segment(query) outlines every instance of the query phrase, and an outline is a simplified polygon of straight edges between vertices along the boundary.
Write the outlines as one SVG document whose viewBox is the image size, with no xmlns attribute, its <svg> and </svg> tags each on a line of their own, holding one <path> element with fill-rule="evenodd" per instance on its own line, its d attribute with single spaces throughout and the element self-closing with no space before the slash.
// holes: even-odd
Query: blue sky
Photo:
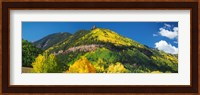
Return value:
<svg viewBox="0 0 200 95">
<path fill-rule="evenodd" d="M 161 50 L 165 51 L 169 53 L 176 54 L 178 49 L 178 43 L 177 39 L 178 35 L 178 22 L 22 22 L 22 38 L 31 42 L 36 41 L 48 35 L 53 33 L 64 32 L 68 32 L 72 34 L 81 29 L 90 30 L 93 25 L 95 25 L 100 28 L 107 28 L 112 30 L 118 33 L 119 34 L 129 38 L 153 48 L 157 48 Z"/>
</svg>

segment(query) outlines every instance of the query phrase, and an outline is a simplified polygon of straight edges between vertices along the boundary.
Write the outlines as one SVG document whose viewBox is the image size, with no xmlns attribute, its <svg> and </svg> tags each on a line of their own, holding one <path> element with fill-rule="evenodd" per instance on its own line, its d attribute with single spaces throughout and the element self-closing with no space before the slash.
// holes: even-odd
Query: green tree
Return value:
<svg viewBox="0 0 200 95">
<path fill-rule="evenodd" d="M 26 40 L 22 40 L 22 66 L 27 67 L 32 67 L 31 63 L 32 64 L 33 61 L 34 63 L 35 59 L 38 55 L 38 54 L 42 53 L 42 50 L 36 47 Z"/>
</svg>

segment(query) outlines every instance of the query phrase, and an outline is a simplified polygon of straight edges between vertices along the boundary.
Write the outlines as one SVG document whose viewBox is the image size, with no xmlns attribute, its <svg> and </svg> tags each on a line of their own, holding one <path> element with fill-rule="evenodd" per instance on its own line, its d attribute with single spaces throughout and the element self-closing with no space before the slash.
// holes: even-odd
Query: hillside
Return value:
<svg viewBox="0 0 200 95">
<path fill-rule="evenodd" d="M 71 47 L 79 46 L 81 45 L 98 44 L 105 44 L 109 47 L 114 47 L 118 48 L 127 47 L 137 47 L 144 48 L 144 45 L 140 44 L 139 43 L 132 40 L 128 38 L 122 36 L 116 33 L 115 32 L 108 29 L 98 28 L 97 28 L 90 31 L 85 30 L 81 30 L 77 32 L 73 35 L 69 37 L 69 39 L 60 44 L 55 45 L 46 50 L 52 53 L 60 51 L 61 50 L 65 50 Z"/>
<path fill-rule="evenodd" d="M 51 53 L 60 51 L 61 50 L 65 50 L 69 48 L 74 46 L 74 42 L 78 39 L 82 37 L 91 31 L 85 30 L 80 30 L 78 31 L 74 34 L 72 35 L 67 39 L 61 43 L 55 44 L 55 45 L 51 47 L 46 50 L 47 51 Z"/>
<path fill-rule="evenodd" d="M 71 34 L 70 33 L 64 32 L 62 33 L 57 33 L 51 34 L 33 43 L 36 47 L 41 48 L 43 50 L 45 50 L 54 45 L 62 42 L 66 40 L 66 38 L 67 40 L 69 36 L 70 38 Z"/>
<path fill-rule="evenodd" d="M 112 30 L 101 28 L 96 28 L 89 30 L 81 30 L 70 36 L 66 39 L 61 42 L 57 43 L 46 49 L 44 53 L 37 57 L 33 67 L 37 66 L 37 64 L 44 64 L 40 62 L 47 62 L 45 61 L 40 61 L 41 59 L 46 60 L 50 60 L 47 58 L 53 58 L 52 62 L 48 62 L 44 65 L 51 65 L 51 69 L 47 68 L 49 70 L 41 70 L 40 73 L 45 72 L 55 72 L 78 73 L 155 73 L 153 72 L 160 73 L 178 73 L 178 55 L 174 55 L 165 53 L 165 52 L 150 48 L 131 39 L 125 37 Z M 54 65 L 56 70 L 51 71 Z M 39 71 L 34 71 L 37 72 Z"/>
</svg>

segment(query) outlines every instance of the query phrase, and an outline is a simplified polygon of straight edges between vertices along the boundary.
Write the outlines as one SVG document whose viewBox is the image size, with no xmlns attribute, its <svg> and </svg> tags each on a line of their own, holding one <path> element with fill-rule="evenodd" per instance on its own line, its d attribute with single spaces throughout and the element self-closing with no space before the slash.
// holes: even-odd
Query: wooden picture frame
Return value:
<svg viewBox="0 0 200 95">
<path fill-rule="evenodd" d="M 2 33 L 1 31 L 2 39 L 2 77 L 2 92 L 5 93 L 197 93 L 198 91 L 198 3 L 196 2 L 186 2 L 188 3 L 182 2 L 52 2 L 2 2 Z M 31 10 L 37 9 L 42 10 L 49 10 L 53 9 L 57 10 L 62 9 L 73 9 L 77 10 L 78 9 L 85 10 L 96 9 L 105 10 L 109 9 L 130 10 L 135 10 L 133 9 L 139 10 L 143 9 L 144 10 L 175 10 L 173 9 L 180 10 L 189 9 L 191 13 L 191 19 L 190 17 L 191 23 L 191 32 L 190 30 L 191 38 L 190 36 L 191 48 L 191 59 L 191 84 L 190 86 L 166 85 L 164 86 L 160 85 L 154 86 L 156 85 L 144 85 L 140 86 L 134 85 L 127 86 L 127 85 L 92 85 L 62 86 L 57 85 L 53 86 L 43 85 L 30 86 L 26 85 L 16 86 L 10 85 L 10 73 L 9 69 L 10 65 L 10 48 L 14 48 L 10 46 L 10 18 L 9 14 L 11 9 L 18 10 L 22 10 L 26 9 Z"/>
</svg>

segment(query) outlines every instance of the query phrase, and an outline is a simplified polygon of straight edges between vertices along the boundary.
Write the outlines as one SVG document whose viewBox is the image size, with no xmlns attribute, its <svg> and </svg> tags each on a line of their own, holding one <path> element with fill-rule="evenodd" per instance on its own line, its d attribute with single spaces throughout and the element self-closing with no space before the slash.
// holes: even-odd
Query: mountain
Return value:
<svg viewBox="0 0 200 95">
<path fill-rule="evenodd" d="M 47 53 L 56 55 L 57 60 L 59 64 L 63 67 L 63 71 L 65 71 L 70 72 L 69 70 L 73 70 L 71 72 L 75 72 L 74 69 L 70 69 L 73 67 L 79 63 L 76 63 L 83 59 L 85 59 L 89 60 L 85 62 L 89 62 L 96 68 L 96 72 L 102 73 L 109 72 L 121 72 L 117 70 L 120 68 L 125 72 L 138 73 L 162 72 L 164 73 L 169 72 L 177 73 L 178 71 L 178 59 L 177 55 L 169 54 L 159 50 L 150 48 L 131 39 L 125 37 L 111 30 L 102 28 L 94 28 L 96 29 L 88 30 L 81 30 L 77 32 L 61 43 L 55 45 L 47 49 L 46 51 Z M 89 66 L 91 66 L 90 63 Z"/>
<path fill-rule="evenodd" d="M 91 31 L 85 30 L 80 30 L 78 31 L 74 34 L 69 37 L 69 38 L 65 40 L 61 43 L 56 44 L 53 46 L 47 49 L 47 51 L 53 52 L 57 52 L 61 50 L 64 50 L 70 47 L 74 46 L 74 42 L 78 39 L 82 37 Z"/>
<path fill-rule="evenodd" d="M 178 73 L 178 55 L 169 54 L 159 50 L 150 48 L 147 46 L 128 38 L 121 35 L 116 32 L 109 29 L 101 28 L 94 28 L 90 30 L 81 30 L 63 40 L 63 41 L 53 45 L 45 50 L 43 56 L 50 55 L 55 57 L 56 62 L 54 66 L 58 66 L 61 70 L 58 72 L 77 73 L 96 73 L 94 72 L 101 73 Z"/>
<path fill-rule="evenodd" d="M 61 33 L 57 33 L 51 34 L 35 42 L 32 43 L 37 47 L 43 49 L 41 50 L 45 50 L 54 45 L 62 42 L 66 40 L 67 38 L 68 40 L 68 36 L 69 38 L 72 34 L 65 32 Z"/>
<path fill-rule="evenodd" d="M 57 52 L 61 50 L 65 50 L 71 47 L 74 47 L 82 45 L 99 44 L 106 44 L 108 48 L 109 47 L 113 47 L 112 46 L 116 48 L 125 47 L 123 48 L 130 47 L 144 47 L 144 45 L 140 44 L 139 43 L 128 38 L 124 37 L 120 35 L 115 32 L 108 29 L 98 28 L 97 28 L 90 31 L 86 30 L 81 30 L 77 32 L 73 35 L 69 37 L 69 39 L 60 44 L 55 45 L 52 47 L 51 47 L 48 49 L 47 50 L 52 53 L 55 52 Z"/>
</svg>

